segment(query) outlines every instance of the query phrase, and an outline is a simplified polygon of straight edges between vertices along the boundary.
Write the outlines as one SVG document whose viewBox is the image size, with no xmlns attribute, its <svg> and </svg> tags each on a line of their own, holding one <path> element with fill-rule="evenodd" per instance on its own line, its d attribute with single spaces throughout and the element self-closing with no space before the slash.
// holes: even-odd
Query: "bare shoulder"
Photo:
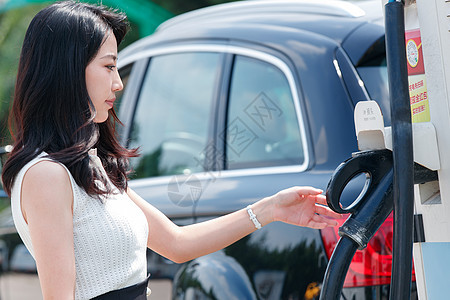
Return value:
<svg viewBox="0 0 450 300">
<path fill-rule="evenodd" d="M 24 182 L 35 182 L 46 185 L 65 184 L 63 183 L 71 184 L 66 169 L 59 163 L 47 160 L 43 160 L 35 164 L 28 169 L 24 177 Z"/>
<path fill-rule="evenodd" d="M 71 199 L 72 197 L 71 185 L 69 176 L 65 168 L 59 163 L 47 160 L 45 160 L 37 163 L 28 169 L 24 177 L 22 184 L 22 199 L 32 196 L 34 200 L 43 199 L 46 201 L 53 199 L 61 198 Z"/>
</svg>

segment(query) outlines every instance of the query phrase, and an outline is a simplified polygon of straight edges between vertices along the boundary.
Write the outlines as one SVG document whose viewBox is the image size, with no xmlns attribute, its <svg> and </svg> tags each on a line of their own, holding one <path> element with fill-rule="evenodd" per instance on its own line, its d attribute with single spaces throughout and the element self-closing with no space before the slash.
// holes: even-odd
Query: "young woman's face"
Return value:
<svg viewBox="0 0 450 300">
<path fill-rule="evenodd" d="M 108 117 L 108 112 L 113 106 L 115 99 L 115 92 L 119 91 L 124 88 L 116 67 L 117 59 L 117 43 L 114 34 L 110 33 L 109 34 L 99 50 L 95 58 L 87 65 L 85 73 L 87 90 L 96 110 L 96 115 L 93 122 L 100 123 L 106 121 Z"/>
</svg>

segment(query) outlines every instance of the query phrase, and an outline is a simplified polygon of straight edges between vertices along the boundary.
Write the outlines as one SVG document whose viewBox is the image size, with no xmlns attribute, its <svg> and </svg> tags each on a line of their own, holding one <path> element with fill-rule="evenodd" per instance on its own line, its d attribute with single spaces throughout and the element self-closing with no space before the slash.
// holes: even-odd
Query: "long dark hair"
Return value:
<svg viewBox="0 0 450 300">
<path fill-rule="evenodd" d="M 119 144 L 116 136 L 115 125 L 118 120 L 114 110 L 110 110 L 108 120 L 100 124 L 94 123 L 95 109 L 86 89 L 85 72 L 86 66 L 95 57 L 107 34 L 113 33 L 119 45 L 127 31 L 129 26 L 125 15 L 102 6 L 98 6 L 72 1 L 64 1 L 49 6 L 40 11 L 31 22 L 26 33 L 20 58 L 13 104 L 10 119 L 10 126 L 14 141 L 14 148 L 2 171 L 2 178 L 5 191 L 10 195 L 14 179 L 23 166 L 44 150 L 53 159 L 63 164 L 68 168 L 78 185 L 91 195 L 110 193 L 111 189 L 99 188 L 95 182 L 96 178 L 104 182 L 104 186 L 109 186 L 101 171 L 89 163 L 88 149 L 95 148 L 113 184 L 122 191 L 127 188 L 128 157 L 137 156 L 136 150 L 127 150 Z"/>
</svg>

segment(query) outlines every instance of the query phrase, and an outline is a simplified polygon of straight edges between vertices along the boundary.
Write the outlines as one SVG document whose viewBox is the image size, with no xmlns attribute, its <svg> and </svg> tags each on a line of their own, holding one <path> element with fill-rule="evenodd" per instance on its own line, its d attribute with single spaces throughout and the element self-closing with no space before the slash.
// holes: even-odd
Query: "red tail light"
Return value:
<svg viewBox="0 0 450 300">
<path fill-rule="evenodd" d="M 392 212 L 382 225 L 364 250 L 357 250 L 353 258 L 344 282 L 344 287 L 351 287 L 366 286 L 390 284 L 392 261 L 393 216 Z M 338 228 L 346 221 L 346 217 L 339 220 L 339 225 L 333 228 L 329 228 L 322 230 L 322 238 L 328 258 L 330 258 L 333 251 L 339 239 Z M 412 274 L 412 280 L 415 281 L 415 272 L 413 267 Z"/>
</svg>

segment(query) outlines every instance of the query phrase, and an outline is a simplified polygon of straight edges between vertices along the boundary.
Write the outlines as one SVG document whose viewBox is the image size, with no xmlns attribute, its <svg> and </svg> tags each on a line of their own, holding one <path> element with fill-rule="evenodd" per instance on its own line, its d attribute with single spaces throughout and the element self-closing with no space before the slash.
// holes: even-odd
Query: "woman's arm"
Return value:
<svg viewBox="0 0 450 300">
<path fill-rule="evenodd" d="M 42 293 L 45 300 L 50 299 L 65 300 L 74 299 L 75 283 L 75 264 L 73 238 L 73 198 L 70 180 L 66 171 L 61 165 L 48 161 L 42 161 L 31 167 L 25 175 L 22 183 L 21 200 L 22 213 L 28 225 L 33 246 Z"/>
<path fill-rule="evenodd" d="M 201 223 L 180 227 L 173 223 L 159 211 L 137 195 L 134 191 L 128 188 L 128 195 L 145 212 L 149 225 L 149 232 L 148 247 L 160 254 L 176 262 L 180 263 L 220 250 L 256 230 L 255 226 L 250 219 L 246 209 L 242 209 L 233 213 Z M 334 226 L 338 223 L 328 217 L 336 218 L 341 216 L 324 207 L 326 201 L 320 190 L 309 187 L 294 187 L 282 191 L 272 196 L 262 199 L 251 206 L 262 226 L 266 225 L 274 221 L 281 221 L 286 223 L 320 229 L 329 226 Z"/>
</svg>

